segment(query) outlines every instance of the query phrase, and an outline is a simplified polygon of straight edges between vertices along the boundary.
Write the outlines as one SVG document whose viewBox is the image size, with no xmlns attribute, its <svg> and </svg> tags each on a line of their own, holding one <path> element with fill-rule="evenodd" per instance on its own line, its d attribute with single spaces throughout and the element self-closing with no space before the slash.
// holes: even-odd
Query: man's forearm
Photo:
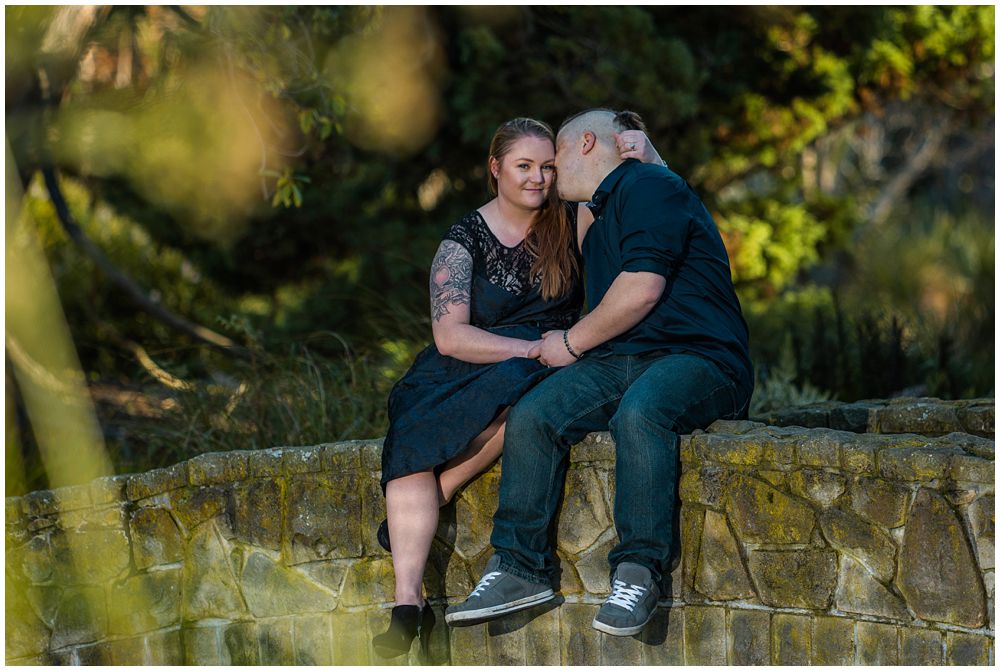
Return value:
<svg viewBox="0 0 1000 671">
<path fill-rule="evenodd" d="M 647 272 L 621 272 L 614 281 L 598 305 L 587 315 L 571 328 L 567 336 L 572 347 L 579 355 L 629 330 L 644 319 L 657 303 L 665 287 L 665 278 L 655 273 Z"/>
</svg>

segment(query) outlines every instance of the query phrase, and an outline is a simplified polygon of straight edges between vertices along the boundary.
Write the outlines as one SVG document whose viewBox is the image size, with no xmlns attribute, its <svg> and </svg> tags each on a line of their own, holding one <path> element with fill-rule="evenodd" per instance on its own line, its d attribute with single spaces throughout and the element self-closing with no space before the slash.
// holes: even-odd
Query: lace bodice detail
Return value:
<svg viewBox="0 0 1000 671">
<path fill-rule="evenodd" d="M 534 258 L 527 250 L 523 241 L 514 247 L 507 247 L 500 242 L 490 230 L 481 214 L 477 211 L 473 211 L 462 218 L 451 227 L 444 237 L 460 244 L 469 252 L 473 260 L 473 271 L 484 277 L 491 283 L 515 294 L 522 295 L 538 284 L 540 280 L 539 276 L 531 277 L 531 268 Z"/>
<path fill-rule="evenodd" d="M 524 241 L 513 247 L 508 247 L 501 243 L 489 228 L 485 220 L 478 211 L 472 211 L 450 227 L 444 238 L 456 242 L 464 247 L 473 258 L 473 272 L 485 278 L 492 284 L 518 295 L 523 295 L 540 284 L 540 277 L 537 273 L 532 277 L 531 268 L 535 258 L 527 250 Z M 576 212 L 575 207 L 566 204 L 572 227 L 575 231 Z"/>
</svg>

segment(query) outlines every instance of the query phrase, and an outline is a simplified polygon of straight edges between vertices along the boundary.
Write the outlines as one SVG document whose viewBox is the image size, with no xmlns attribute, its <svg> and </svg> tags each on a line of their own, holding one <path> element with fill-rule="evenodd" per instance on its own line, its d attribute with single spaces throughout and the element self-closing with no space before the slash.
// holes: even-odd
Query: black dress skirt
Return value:
<svg viewBox="0 0 1000 671">
<path fill-rule="evenodd" d="M 418 355 L 409 371 L 396 383 L 388 398 L 389 428 L 383 445 L 381 483 L 384 491 L 387 481 L 431 468 L 438 469 L 466 449 L 471 441 L 485 430 L 501 412 L 552 371 L 533 359 L 517 357 L 491 364 L 477 364 L 442 355 L 432 343 Z M 533 341 L 549 330 L 568 328 L 579 318 L 584 293 L 578 277 L 574 278 L 572 289 L 561 297 L 547 301 L 541 297 L 538 284 L 530 275 L 532 259 L 522 244 L 510 249 L 498 241 L 477 211 L 460 219 L 444 236 L 466 248 L 474 259 L 470 306 L 470 324 L 495 334 Z M 571 222 L 575 222 L 575 210 L 567 205 L 567 211 L 572 210 Z"/>
</svg>

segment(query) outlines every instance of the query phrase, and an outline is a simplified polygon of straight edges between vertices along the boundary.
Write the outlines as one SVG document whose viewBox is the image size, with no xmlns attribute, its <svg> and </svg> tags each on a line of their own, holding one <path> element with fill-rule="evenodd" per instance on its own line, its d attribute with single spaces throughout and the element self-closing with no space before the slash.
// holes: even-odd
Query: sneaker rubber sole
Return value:
<svg viewBox="0 0 1000 671">
<path fill-rule="evenodd" d="M 446 613 L 445 620 L 447 624 L 473 623 L 470 621 L 479 621 L 522 610 L 538 604 L 546 602 L 555 598 L 555 593 L 551 588 L 539 593 L 503 604 L 480 609 Z"/>
<path fill-rule="evenodd" d="M 620 636 L 632 636 L 642 631 L 652 618 L 655 613 L 655 608 L 650 611 L 650 613 L 646 620 L 640 624 L 630 627 L 615 627 L 600 621 L 595 617 L 592 623 L 592 627 L 597 630 L 611 635 Z"/>
</svg>

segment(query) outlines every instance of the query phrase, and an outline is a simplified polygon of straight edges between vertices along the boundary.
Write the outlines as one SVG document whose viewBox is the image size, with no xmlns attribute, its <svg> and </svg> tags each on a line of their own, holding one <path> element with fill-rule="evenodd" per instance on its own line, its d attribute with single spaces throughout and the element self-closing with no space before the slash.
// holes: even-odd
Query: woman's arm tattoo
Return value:
<svg viewBox="0 0 1000 671">
<path fill-rule="evenodd" d="M 430 282 L 431 309 L 433 321 L 439 321 L 444 315 L 449 314 L 448 305 L 470 304 L 471 294 L 472 268 L 473 264 L 471 256 L 463 246 L 451 240 L 443 240 L 432 263 Z"/>
</svg>

